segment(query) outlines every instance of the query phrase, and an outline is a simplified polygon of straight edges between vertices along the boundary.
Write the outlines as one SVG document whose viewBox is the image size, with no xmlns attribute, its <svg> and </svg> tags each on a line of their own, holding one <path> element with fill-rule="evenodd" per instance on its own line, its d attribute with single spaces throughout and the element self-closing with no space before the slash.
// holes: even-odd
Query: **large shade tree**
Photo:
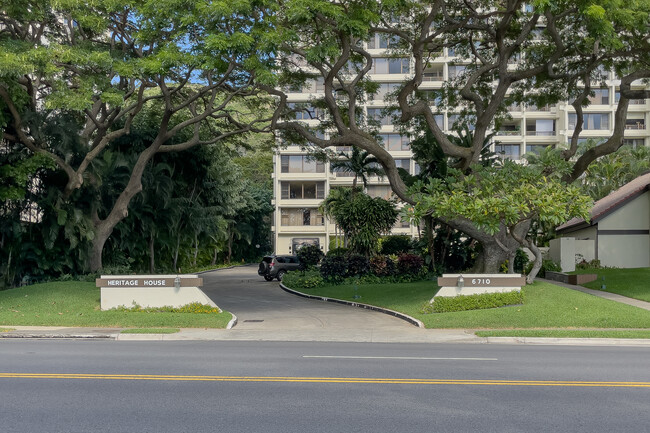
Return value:
<svg viewBox="0 0 650 433">
<path fill-rule="evenodd" d="M 560 181 L 566 184 L 577 180 L 593 161 L 618 149 L 622 144 L 627 108 L 631 99 L 650 97 L 646 82 L 650 74 L 650 54 L 648 36 L 650 3 L 618 0 L 556 1 L 487 0 L 476 2 L 456 0 L 415 1 L 358 1 L 297 0 L 278 3 L 267 35 L 277 52 L 279 77 L 278 87 L 266 89 L 279 99 L 273 126 L 283 132 L 286 141 L 308 143 L 320 148 L 351 145 L 369 152 L 380 161 L 395 193 L 405 202 L 415 204 L 417 199 L 401 179 L 394 160 L 379 140 L 377 119 L 366 116 L 363 105 L 380 90 L 380 84 L 370 78 L 377 65 L 366 42 L 374 41 L 376 47 L 386 47 L 385 62 L 388 68 L 394 68 L 402 82 L 392 93 L 392 105 L 386 112 L 398 126 L 411 131 L 424 129 L 431 134 L 462 177 L 471 174 L 480 157 L 485 138 L 507 118 L 509 105 L 523 103 L 540 106 L 568 100 L 576 112 L 575 130 L 560 156 L 571 164 Z M 514 227 L 503 219 L 490 231 L 467 214 L 438 215 L 448 225 L 464 232 L 482 244 L 482 254 L 476 262 L 475 271 L 495 271 L 524 241 L 532 218 L 525 218 Z M 583 154 L 578 154 L 579 137 L 583 127 L 583 108 L 611 70 L 620 78 L 620 96 L 613 121 L 613 135 Z M 469 147 L 461 146 L 445 135 L 436 115 L 444 112 L 459 113 L 459 118 L 473 125 L 473 135 Z M 426 90 L 425 85 L 444 49 L 454 49 L 456 72 L 439 90 Z M 289 104 L 286 89 L 301 87 L 312 94 L 311 107 Z M 320 127 L 309 126 L 297 112 L 322 113 Z"/>
<path fill-rule="evenodd" d="M 54 163 L 65 179 L 60 189 L 59 219 L 65 220 L 70 213 L 64 209 L 80 199 L 86 200 L 84 186 L 97 180 L 91 173 L 93 164 L 112 148 L 117 139 L 129 136 L 132 126 L 148 105 L 155 101 L 159 107 L 157 128 L 148 145 L 137 154 L 124 187 L 115 195 L 108 209 L 92 209 L 85 215 L 92 229 L 85 233 L 90 245 L 87 257 L 89 271 L 102 269 L 102 251 L 107 240 L 118 223 L 127 216 L 129 205 L 142 188 L 142 174 L 155 154 L 181 151 L 197 145 L 218 143 L 232 135 L 246 133 L 257 120 L 262 100 L 251 98 L 254 94 L 251 82 L 261 61 L 255 54 L 255 34 L 250 27 L 259 17 L 252 8 L 254 2 L 201 1 L 167 1 L 162 8 L 157 1 L 2 1 L 0 12 L 0 119 L 3 140 L 34 155 L 42 155 Z M 66 128 L 59 128 L 67 138 L 68 146 L 57 146 L 48 125 L 65 118 Z M 180 135 L 185 138 L 172 142 L 173 138 Z M 236 100 L 240 101 L 234 109 L 232 102 Z"/>
</svg>

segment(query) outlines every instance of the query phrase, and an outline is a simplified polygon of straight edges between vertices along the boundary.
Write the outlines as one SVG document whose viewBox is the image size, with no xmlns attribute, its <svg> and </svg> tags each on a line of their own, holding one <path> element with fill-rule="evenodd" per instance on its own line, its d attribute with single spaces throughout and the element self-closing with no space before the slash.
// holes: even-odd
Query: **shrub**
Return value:
<svg viewBox="0 0 650 433">
<path fill-rule="evenodd" d="M 527 254 L 521 249 L 517 249 L 514 261 L 514 265 L 513 270 L 517 273 L 523 273 L 527 267 L 530 261 Z M 503 273 L 507 273 L 508 269 L 509 262 L 507 259 L 501 266 L 501 270 Z"/>
<path fill-rule="evenodd" d="M 381 276 L 389 276 L 395 274 L 395 264 L 393 260 L 389 257 L 381 255 L 371 257 L 370 262 L 370 270 L 374 275 Z"/>
<path fill-rule="evenodd" d="M 306 245 L 296 251 L 296 254 L 301 263 L 305 267 L 312 267 L 317 265 L 320 261 L 324 255 L 319 246 L 317 245 Z"/>
<path fill-rule="evenodd" d="M 542 265 L 538 274 L 539 278 L 544 278 L 546 271 L 557 272 L 562 272 L 560 265 L 556 263 L 549 259 L 545 259 L 542 261 Z M 532 269 L 534 262 L 532 261 L 526 266 L 525 273 L 529 274 Z"/>
<path fill-rule="evenodd" d="M 418 255 L 412 254 L 399 254 L 397 261 L 397 269 L 399 274 L 408 274 L 419 275 L 423 269 L 424 261 L 422 257 Z"/>
<path fill-rule="evenodd" d="M 310 270 L 304 272 L 304 276 L 302 272 L 290 272 L 285 275 L 281 283 L 286 286 L 295 289 L 308 289 L 320 287 L 324 285 L 324 281 L 320 274 L 317 270 Z"/>
<path fill-rule="evenodd" d="M 368 258 L 362 255 L 356 254 L 352 254 L 347 257 L 347 269 L 346 276 L 367 275 L 370 271 L 370 267 Z"/>
<path fill-rule="evenodd" d="M 337 247 L 339 248 L 334 248 L 329 250 L 327 256 L 347 256 L 349 253 L 349 249 L 344 247 Z"/>
<path fill-rule="evenodd" d="M 587 261 L 583 259 L 582 261 L 576 264 L 576 268 L 579 269 L 600 269 L 601 265 L 600 260 L 596 259 L 594 259 L 588 262 Z"/>
<path fill-rule="evenodd" d="M 490 293 L 470 295 L 461 295 L 454 297 L 436 297 L 433 303 L 433 312 L 441 313 L 494 308 L 510 305 L 522 304 L 524 300 L 523 292 L 513 291 L 502 293 Z"/>
<path fill-rule="evenodd" d="M 396 254 L 407 253 L 412 247 L 412 241 L 410 236 L 400 235 L 390 235 L 392 236 L 387 236 L 381 239 L 381 253 L 385 255 L 392 254 Z"/>
<path fill-rule="evenodd" d="M 327 255 L 321 262 L 320 273 L 321 277 L 328 282 L 333 283 L 341 283 L 345 277 L 347 270 L 347 259 L 343 256 L 333 255 L 335 256 Z"/>
</svg>

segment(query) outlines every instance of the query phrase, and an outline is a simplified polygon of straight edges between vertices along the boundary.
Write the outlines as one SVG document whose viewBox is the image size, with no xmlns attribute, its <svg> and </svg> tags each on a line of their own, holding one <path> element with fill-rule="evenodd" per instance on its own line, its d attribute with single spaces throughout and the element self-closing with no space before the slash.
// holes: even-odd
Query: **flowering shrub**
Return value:
<svg viewBox="0 0 650 433">
<path fill-rule="evenodd" d="M 168 306 L 156 307 L 143 307 L 135 303 L 129 308 L 122 306 L 115 309 L 119 311 L 135 312 L 158 313 L 166 312 L 171 313 L 184 313 L 207 314 L 215 314 L 221 313 L 221 309 L 209 305 L 196 302 L 179 307 Z"/>
</svg>

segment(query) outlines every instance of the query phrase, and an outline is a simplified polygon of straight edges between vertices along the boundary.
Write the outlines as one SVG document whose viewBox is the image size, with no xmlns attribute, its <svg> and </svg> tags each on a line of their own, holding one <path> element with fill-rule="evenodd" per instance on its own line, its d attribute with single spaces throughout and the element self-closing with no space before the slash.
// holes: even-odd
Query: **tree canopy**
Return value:
<svg viewBox="0 0 650 433">
<path fill-rule="evenodd" d="M 469 3 L 464 1 L 322 1 L 296 1 L 281 2 L 276 9 L 267 39 L 274 41 L 278 62 L 278 87 L 266 89 L 279 100 L 273 124 L 288 142 L 309 143 L 320 148 L 351 145 L 367 151 L 379 160 L 396 194 L 407 203 L 417 203 L 400 176 L 394 160 L 379 138 L 379 123 L 382 115 L 392 119 L 392 124 L 404 132 L 425 131 L 433 136 L 444 154 L 462 174 L 478 177 L 481 173 L 473 174 L 488 134 L 508 118 L 508 107 L 514 104 L 543 105 L 569 101 L 576 113 L 576 127 L 560 156 L 572 164 L 561 180 L 566 183 L 578 179 L 593 161 L 618 149 L 622 144 L 627 109 L 631 99 L 649 97 L 647 81 L 650 76 L 649 2 L 601 1 L 485 1 Z M 585 152 L 578 155 L 579 136 L 583 129 L 583 107 L 589 104 L 589 98 L 611 70 L 621 80 L 612 136 Z M 476 271 L 493 270 L 520 245 L 504 222 L 498 232 L 487 233 L 480 221 L 446 216 L 443 221 L 482 242 L 484 256 L 491 255 L 494 260 L 477 262 Z M 460 122 L 472 125 L 473 132 L 470 146 L 460 145 L 445 134 L 437 116 L 444 112 L 457 114 Z M 441 55 L 453 49 L 452 74 L 440 88 L 427 86 L 427 82 L 445 61 Z M 380 91 L 387 94 L 390 105 L 379 115 L 363 108 Z M 385 91 L 371 74 L 394 72 L 401 82 Z M 286 89 L 301 88 L 312 96 L 308 104 L 290 104 Z M 321 120 L 318 126 L 303 122 L 306 113 Z M 377 48 L 383 48 L 382 65 L 378 66 Z"/>
</svg>

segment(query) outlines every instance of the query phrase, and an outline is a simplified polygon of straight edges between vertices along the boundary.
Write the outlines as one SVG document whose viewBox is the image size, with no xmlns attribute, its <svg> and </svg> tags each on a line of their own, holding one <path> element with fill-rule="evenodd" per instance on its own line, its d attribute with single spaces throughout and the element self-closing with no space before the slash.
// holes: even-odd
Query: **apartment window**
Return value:
<svg viewBox="0 0 650 433">
<path fill-rule="evenodd" d="M 583 121 L 583 130 L 594 130 L 609 129 L 609 113 L 585 113 Z M 574 113 L 569 113 L 568 120 L 568 129 L 575 129 L 576 124 L 577 120 L 577 115 Z"/>
<path fill-rule="evenodd" d="M 645 105 L 646 101 L 646 99 L 630 99 L 629 102 L 630 105 Z M 616 90 L 615 95 L 615 102 L 618 103 L 620 99 L 620 91 L 618 90 Z"/>
<path fill-rule="evenodd" d="M 377 91 L 372 97 L 374 99 L 379 99 L 377 100 L 385 99 L 388 94 L 393 94 L 400 88 L 400 83 L 381 83 Z"/>
<path fill-rule="evenodd" d="M 449 114 L 448 117 L 448 130 L 455 130 L 459 128 L 464 129 L 465 124 L 472 132 L 475 129 L 474 118 L 469 118 L 471 119 L 465 118 L 461 119 L 458 114 Z"/>
<path fill-rule="evenodd" d="M 307 106 L 303 104 L 288 103 L 288 107 L 293 111 L 291 114 L 292 117 L 297 120 L 310 120 L 317 119 L 321 114 L 319 110 L 311 106 Z"/>
<path fill-rule="evenodd" d="M 409 173 L 410 173 L 410 159 L 395 159 L 395 163 L 397 168 L 401 168 L 405 170 Z"/>
<path fill-rule="evenodd" d="M 643 147 L 645 145 L 644 141 L 646 141 L 642 138 L 637 138 L 633 139 L 623 139 L 623 145 L 631 146 L 633 148 Z"/>
<path fill-rule="evenodd" d="M 314 80 L 313 86 L 315 94 L 316 93 L 323 93 L 325 90 L 324 79 L 323 77 L 319 77 Z"/>
<path fill-rule="evenodd" d="M 384 148 L 390 151 L 407 151 L 410 149 L 408 137 L 397 134 L 381 134 L 380 137 L 383 140 Z"/>
<path fill-rule="evenodd" d="M 378 123 L 385 126 L 393 124 L 392 115 L 385 112 L 386 110 L 382 108 L 367 108 L 368 119 Z"/>
<path fill-rule="evenodd" d="M 281 211 L 281 226 L 324 226 L 324 218 L 322 214 L 320 214 L 316 208 L 283 208 Z"/>
<path fill-rule="evenodd" d="M 609 89 L 605 88 L 601 89 L 593 89 L 594 95 L 589 97 L 589 101 L 594 105 L 608 105 L 610 100 L 609 95 Z"/>
<path fill-rule="evenodd" d="M 526 128 L 526 135 L 543 136 L 555 136 L 555 120 L 551 119 L 538 119 L 533 121 L 527 121 Z"/>
<path fill-rule="evenodd" d="M 449 65 L 448 68 L 448 75 L 449 79 L 454 79 L 464 73 L 466 66 L 462 65 Z"/>
<path fill-rule="evenodd" d="M 368 49 L 385 49 L 389 48 L 396 47 L 399 42 L 399 37 L 395 36 L 390 36 L 385 34 L 379 33 L 375 33 L 368 42 Z"/>
<path fill-rule="evenodd" d="M 500 143 L 495 145 L 495 153 L 499 156 L 505 159 L 516 160 L 520 159 L 520 144 L 502 144 Z"/>
<path fill-rule="evenodd" d="M 324 199 L 325 182 L 295 182 L 283 181 L 281 184 L 281 199 Z"/>
<path fill-rule="evenodd" d="M 526 153 L 530 153 L 539 155 L 543 149 L 547 148 L 548 146 L 549 145 L 539 144 L 528 144 L 530 145 L 526 145 Z"/>
<path fill-rule="evenodd" d="M 398 216 L 398 218 L 395 224 L 394 223 L 394 228 L 400 229 L 399 228 L 406 229 L 410 228 L 410 224 L 409 220 L 400 216 Z"/>
<path fill-rule="evenodd" d="M 325 172 L 323 163 L 312 158 L 306 155 L 281 155 L 281 173 L 323 173 Z"/>
<path fill-rule="evenodd" d="M 367 185 L 367 194 L 374 198 L 378 197 L 386 200 L 391 199 L 392 191 L 389 185 Z"/>
<path fill-rule="evenodd" d="M 409 58 L 374 58 L 372 68 L 370 72 L 374 74 L 406 74 L 410 73 L 409 62 Z"/>
</svg>

